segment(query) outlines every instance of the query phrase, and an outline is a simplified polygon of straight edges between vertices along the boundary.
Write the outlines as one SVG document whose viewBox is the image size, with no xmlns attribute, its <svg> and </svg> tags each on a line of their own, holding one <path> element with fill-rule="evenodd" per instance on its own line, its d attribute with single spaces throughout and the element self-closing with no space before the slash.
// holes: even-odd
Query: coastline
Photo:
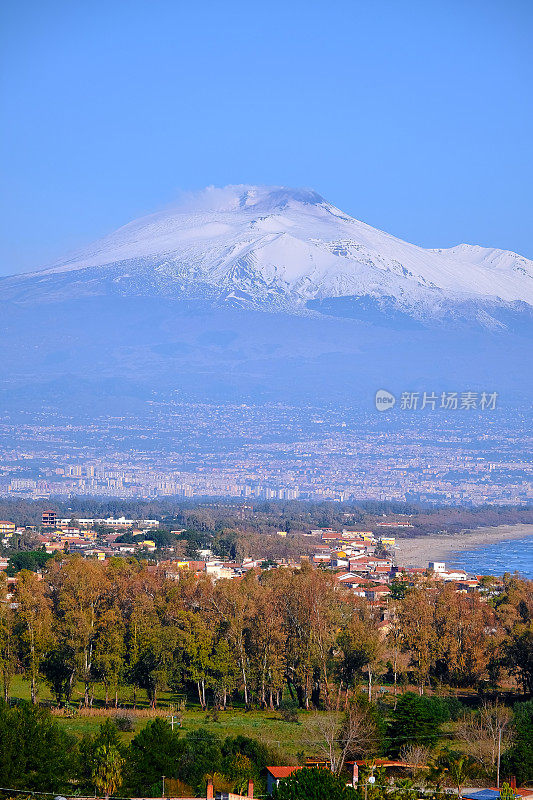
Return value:
<svg viewBox="0 0 533 800">
<path fill-rule="evenodd" d="M 427 567 L 429 561 L 453 561 L 458 554 L 487 546 L 499 542 L 525 538 L 533 535 L 533 524 L 515 524 L 466 530 L 456 534 L 444 534 L 425 536 L 414 538 L 397 538 L 396 560 L 399 566 L 406 566 Z"/>
</svg>

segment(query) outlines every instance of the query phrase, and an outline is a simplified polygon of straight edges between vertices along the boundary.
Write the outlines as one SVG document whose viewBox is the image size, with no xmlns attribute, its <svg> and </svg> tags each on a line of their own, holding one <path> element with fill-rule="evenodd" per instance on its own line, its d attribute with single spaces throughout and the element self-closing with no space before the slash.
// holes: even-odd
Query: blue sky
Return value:
<svg viewBox="0 0 533 800">
<path fill-rule="evenodd" d="M 423 246 L 451 246 L 463 241 L 511 249 L 533 258 L 532 196 L 533 87 L 533 3 L 528 1 L 338 0 L 269 2 L 152 0 L 71 0 L 67 2 L 7 0 L 1 5 L 1 152 L 2 170 L 0 275 L 41 266 L 139 216 L 171 202 L 179 191 L 231 183 L 258 183 L 313 187 L 336 205 L 360 219 Z"/>
</svg>

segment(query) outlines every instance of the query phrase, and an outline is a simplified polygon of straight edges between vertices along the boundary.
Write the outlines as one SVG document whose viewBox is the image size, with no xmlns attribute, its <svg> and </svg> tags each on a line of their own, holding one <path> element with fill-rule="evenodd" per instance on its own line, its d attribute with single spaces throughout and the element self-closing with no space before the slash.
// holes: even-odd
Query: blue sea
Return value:
<svg viewBox="0 0 533 800">
<path fill-rule="evenodd" d="M 448 565 L 461 568 L 472 574 L 489 574 L 500 576 L 507 572 L 512 573 L 516 571 L 520 573 L 522 577 L 533 578 L 533 536 L 528 536 L 521 539 L 503 541 L 470 550 L 462 551 L 448 558 Z"/>
</svg>

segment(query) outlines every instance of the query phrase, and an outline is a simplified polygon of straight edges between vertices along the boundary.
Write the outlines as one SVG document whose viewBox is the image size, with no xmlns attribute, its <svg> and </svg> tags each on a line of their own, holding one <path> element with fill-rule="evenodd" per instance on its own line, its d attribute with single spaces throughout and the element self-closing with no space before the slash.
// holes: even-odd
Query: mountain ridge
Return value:
<svg viewBox="0 0 533 800">
<path fill-rule="evenodd" d="M 533 311 L 533 262 L 513 252 L 463 244 L 448 248 L 423 249 L 348 216 L 311 189 L 238 185 L 219 189 L 212 187 L 186 196 L 175 206 L 132 221 L 69 258 L 37 271 L 1 279 L 0 286 L 4 299 L 27 303 L 103 295 L 163 296 L 203 303 L 286 313 L 323 313 L 324 302 L 344 300 L 352 303 L 351 317 L 362 304 L 374 307 L 383 318 L 391 310 L 424 324 L 469 324 L 494 329 L 506 329 L 509 321 Z"/>
</svg>

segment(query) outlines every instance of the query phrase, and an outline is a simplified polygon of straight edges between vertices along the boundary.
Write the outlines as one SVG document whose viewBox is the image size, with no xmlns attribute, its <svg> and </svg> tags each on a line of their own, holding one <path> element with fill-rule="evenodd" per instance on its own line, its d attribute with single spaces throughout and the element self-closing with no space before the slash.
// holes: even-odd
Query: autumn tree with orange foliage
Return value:
<svg viewBox="0 0 533 800">
<path fill-rule="evenodd" d="M 201 706 L 216 705 L 223 708 L 237 691 L 247 706 L 280 707 L 284 690 L 302 708 L 325 708 L 342 712 L 365 682 L 370 700 L 376 678 L 382 674 L 388 660 L 395 674 L 417 683 L 421 695 L 430 683 L 474 688 L 504 668 L 512 671 L 525 689 L 532 682 L 530 641 L 532 621 L 531 582 L 508 578 L 500 595 L 488 596 L 457 592 L 454 586 L 427 577 L 406 588 L 405 596 L 391 599 L 386 609 L 358 598 L 329 572 L 304 563 L 300 568 L 253 569 L 240 579 L 212 581 L 207 574 L 199 577 L 185 570 L 167 575 L 164 567 L 116 557 L 105 562 L 67 556 L 50 560 L 41 578 L 25 571 L 18 574 L 15 603 L 3 602 L 0 607 L 0 663 L 6 696 L 14 670 L 23 672 L 30 684 L 32 699 L 36 697 L 39 679 L 45 677 L 59 703 L 71 699 L 77 685 L 83 684 L 82 704 L 92 705 L 95 685 L 103 684 L 107 707 L 112 692 L 117 706 L 122 686 L 132 687 L 135 705 L 138 688 L 145 691 L 154 709 L 162 689 L 194 691 Z"/>
</svg>

